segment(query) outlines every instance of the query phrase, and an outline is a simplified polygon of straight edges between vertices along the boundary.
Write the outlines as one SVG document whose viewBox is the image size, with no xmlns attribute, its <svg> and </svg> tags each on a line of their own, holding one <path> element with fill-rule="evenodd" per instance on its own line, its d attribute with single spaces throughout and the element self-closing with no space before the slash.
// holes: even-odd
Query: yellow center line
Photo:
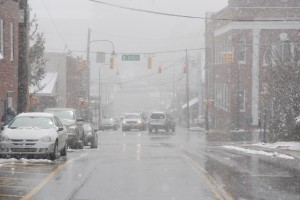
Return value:
<svg viewBox="0 0 300 200">
<path fill-rule="evenodd" d="M 87 155 L 87 153 L 85 153 L 80 156 L 67 161 L 62 163 L 62 164 L 57 167 L 42 180 L 36 187 L 20 199 L 21 200 L 27 200 L 31 198 L 34 195 L 48 183 L 56 173 L 57 173 L 62 169 L 66 166 L 64 165 L 71 163 L 76 160 Z"/>
<path fill-rule="evenodd" d="M 0 187 L 4 187 L 8 188 L 6 187 L 11 188 L 17 188 L 26 189 L 30 189 L 31 190 L 35 188 L 33 188 L 20 186 L 8 185 L 6 185 L 0 184 Z"/>
<path fill-rule="evenodd" d="M 225 189 L 222 184 L 209 173 L 204 169 L 199 166 L 200 165 L 186 155 L 182 155 L 182 156 L 188 163 L 196 173 L 197 173 L 217 199 L 220 200 L 225 200 L 223 199 L 230 200 L 234 200 L 233 196 L 227 191 Z"/>
</svg>

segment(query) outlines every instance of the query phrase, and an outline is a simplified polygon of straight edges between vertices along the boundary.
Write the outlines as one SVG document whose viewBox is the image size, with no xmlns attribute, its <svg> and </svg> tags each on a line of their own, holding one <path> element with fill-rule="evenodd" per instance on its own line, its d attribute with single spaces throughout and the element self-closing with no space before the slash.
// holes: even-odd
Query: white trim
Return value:
<svg viewBox="0 0 300 200">
<path fill-rule="evenodd" d="M 265 22 L 259 21 L 261 22 L 233 22 L 226 25 L 214 31 L 214 36 L 218 36 L 228 32 L 231 30 L 233 30 L 258 29 L 273 30 L 280 29 L 292 29 L 299 30 L 300 28 L 300 21 L 279 21 Z"/>
</svg>

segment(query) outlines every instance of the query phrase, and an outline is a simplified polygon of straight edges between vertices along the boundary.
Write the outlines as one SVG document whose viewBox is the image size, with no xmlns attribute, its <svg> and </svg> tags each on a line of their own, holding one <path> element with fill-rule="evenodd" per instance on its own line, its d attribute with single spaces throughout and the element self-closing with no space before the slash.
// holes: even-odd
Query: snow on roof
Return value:
<svg viewBox="0 0 300 200">
<path fill-rule="evenodd" d="M 199 101 L 197 97 L 195 98 L 193 98 L 193 99 L 189 101 L 189 107 L 193 106 L 195 104 L 199 102 L 197 101 Z M 182 109 L 185 109 L 187 106 L 187 104 L 184 104 L 182 107 Z"/>
<path fill-rule="evenodd" d="M 55 86 L 57 78 L 57 73 L 55 72 L 47 72 L 46 74 L 45 72 L 45 77 L 41 80 L 40 84 L 43 88 L 43 89 L 35 93 L 35 95 L 40 96 L 54 96 L 55 94 Z M 29 91 L 31 92 L 29 93 L 34 93 L 34 91 L 38 90 L 38 88 L 31 85 Z"/>
<path fill-rule="evenodd" d="M 44 117 L 52 117 L 55 115 L 51 113 L 37 112 L 28 112 L 26 113 L 21 113 L 17 116 L 19 117 L 20 116 L 28 116 L 39 117 L 37 116 Z"/>
</svg>

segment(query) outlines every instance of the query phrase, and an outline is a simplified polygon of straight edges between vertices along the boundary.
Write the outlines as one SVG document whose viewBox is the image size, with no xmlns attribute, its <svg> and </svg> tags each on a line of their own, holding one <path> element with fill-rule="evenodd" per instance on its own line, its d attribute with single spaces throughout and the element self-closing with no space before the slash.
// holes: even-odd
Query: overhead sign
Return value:
<svg viewBox="0 0 300 200">
<path fill-rule="evenodd" d="M 140 61 L 140 55 L 136 54 L 123 54 L 122 56 L 122 60 L 125 61 Z"/>
</svg>

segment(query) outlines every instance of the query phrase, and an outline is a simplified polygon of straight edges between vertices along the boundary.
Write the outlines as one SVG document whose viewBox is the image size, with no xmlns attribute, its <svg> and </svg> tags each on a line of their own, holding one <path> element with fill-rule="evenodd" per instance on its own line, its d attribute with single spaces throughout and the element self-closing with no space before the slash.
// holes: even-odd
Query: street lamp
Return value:
<svg viewBox="0 0 300 200">
<path fill-rule="evenodd" d="M 115 55 L 116 55 L 113 42 L 109 40 L 94 40 L 90 41 L 90 28 L 89 31 L 88 41 L 87 54 L 87 63 L 88 73 L 88 79 L 90 79 L 90 70 L 89 72 L 90 66 L 90 46 L 92 43 L 101 42 L 107 42 L 111 44 L 112 45 L 112 49 L 111 58 L 113 58 L 114 60 Z M 98 92 L 99 104 L 98 123 L 100 123 L 101 119 L 101 71 L 101 67 L 99 67 L 99 94 Z M 90 99 L 90 95 L 88 92 L 88 99 Z M 89 80 L 88 83 L 89 85 Z"/>
</svg>

